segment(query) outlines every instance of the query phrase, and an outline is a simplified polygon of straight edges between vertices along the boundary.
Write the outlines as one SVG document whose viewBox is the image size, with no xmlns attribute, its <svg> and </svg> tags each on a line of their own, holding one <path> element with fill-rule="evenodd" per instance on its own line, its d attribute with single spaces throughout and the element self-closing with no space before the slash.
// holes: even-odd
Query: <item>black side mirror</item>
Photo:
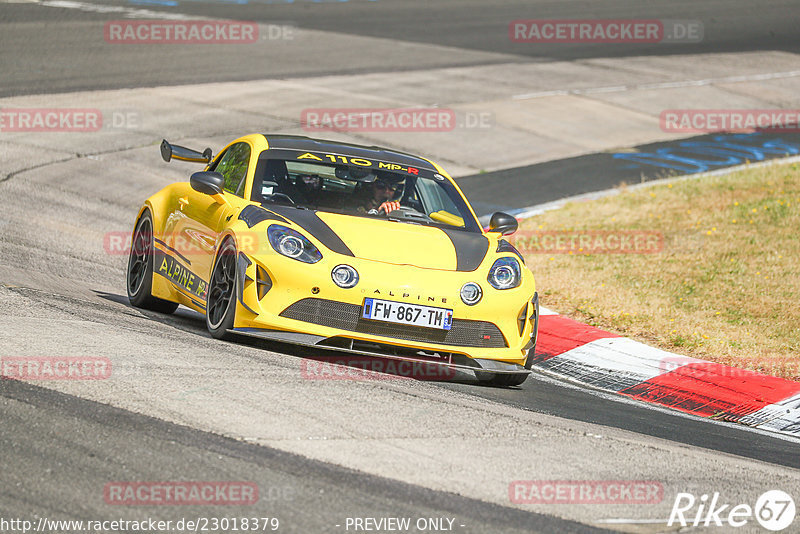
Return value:
<svg viewBox="0 0 800 534">
<path fill-rule="evenodd" d="M 491 217 L 489 225 L 489 232 L 498 232 L 504 235 L 510 235 L 517 231 L 519 225 L 516 218 L 503 212 L 495 212 Z"/>
<path fill-rule="evenodd" d="M 191 187 L 198 192 L 209 195 L 223 194 L 224 177 L 220 173 L 213 171 L 200 171 L 191 175 L 190 180 Z"/>
</svg>

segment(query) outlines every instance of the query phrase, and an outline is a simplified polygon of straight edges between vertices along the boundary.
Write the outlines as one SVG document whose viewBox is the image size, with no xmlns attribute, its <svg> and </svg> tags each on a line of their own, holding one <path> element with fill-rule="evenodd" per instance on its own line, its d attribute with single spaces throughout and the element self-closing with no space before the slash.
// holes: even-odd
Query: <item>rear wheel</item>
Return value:
<svg viewBox="0 0 800 534">
<path fill-rule="evenodd" d="M 207 327 L 212 336 L 218 339 L 226 339 L 230 337 L 228 330 L 233 328 L 235 316 L 236 302 L 236 270 L 237 252 L 233 241 L 229 239 L 224 243 L 220 249 L 211 278 L 207 295 L 206 314 Z"/>
<path fill-rule="evenodd" d="M 476 375 L 481 384 L 489 386 L 500 387 L 508 387 L 522 385 L 528 377 L 530 373 L 508 373 L 500 374 L 476 373 Z"/>
<path fill-rule="evenodd" d="M 146 210 L 137 223 L 131 245 L 127 272 L 126 283 L 129 300 L 133 306 L 163 313 L 172 313 L 178 308 L 178 304 L 152 296 L 153 266 L 154 256 L 152 215 Z"/>
</svg>

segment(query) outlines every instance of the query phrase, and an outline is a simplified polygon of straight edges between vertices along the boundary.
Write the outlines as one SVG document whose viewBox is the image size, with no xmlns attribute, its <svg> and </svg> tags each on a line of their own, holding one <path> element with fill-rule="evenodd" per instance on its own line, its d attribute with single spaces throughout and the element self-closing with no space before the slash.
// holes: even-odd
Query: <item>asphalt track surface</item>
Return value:
<svg viewBox="0 0 800 534">
<path fill-rule="evenodd" d="M 97 497 L 101 484 L 114 479 L 238 479 L 254 476 L 264 488 L 278 488 L 274 499 L 264 498 L 258 512 L 284 516 L 302 532 L 333 531 L 332 518 L 371 515 L 457 516 L 469 532 L 592 532 L 591 528 L 560 519 L 511 509 L 346 470 L 265 447 L 239 442 L 27 384 L 2 381 L 0 438 L 4 464 L 0 497 L 19 516 L 80 510 L 87 519 L 107 516 L 108 510 Z M 374 36 L 517 56 L 519 61 L 547 61 L 595 57 L 718 51 L 778 50 L 797 51 L 800 47 L 796 34 L 800 16 L 796 2 L 778 2 L 762 5 L 750 2 L 667 2 L 643 6 L 639 2 L 623 1 L 600 5 L 592 2 L 503 2 L 443 1 L 432 6 L 429 2 L 381 0 L 338 4 L 295 3 L 291 5 L 255 2 L 234 7 L 210 2 L 181 2 L 177 8 L 146 5 L 156 11 L 178 10 L 193 15 L 290 24 L 325 31 Z M 313 76 L 413 68 L 413 60 L 403 65 L 376 62 L 366 68 L 358 57 L 338 57 L 335 50 L 316 49 L 314 61 L 302 61 L 300 57 L 271 57 L 269 64 L 232 60 L 241 49 L 198 53 L 195 46 L 167 56 L 146 47 L 125 52 L 124 62 L 110 53 L 102 41 L 88 48 L 71 41 L 68 33 L 54 24 L 114 18 L 105 15 L 17 4 L 0 4 L 2 95 L 292 76 Z M 604 397 L 533 375 L 521 388 L 499 389 L 480 387 L 468 380 L 442 387 L 533 411 L 625 430 L 787 467 L 800 468 L 796 442 Z M 519 18 L 577 17 L 702 19 L 706 22 L 705 43 L 654 47 L 645 45 L 542 47 L 535 50 L 507 42 L 507 21 Z M 534 172 L 541 177 L 531 199 L 542 202 L 587 191 L 581 170 L 593 167 L 600 155 L 505 171 L 507 180 L 520 180 Z M 170 320 L 201 336 L 205 325 L 195 314 L 180 314 Z M 481 177 L 465 178 L 465 189 L 481 198 Z M 602 185 L 617 185 L 621 175 L 608 172 Z M 303 357 L 303 351 L 279 345 L 280 352 Z M 165 519 L 185 514 L 161 509 L 158 515 Z M 505 200 L 503 206 L 520 207 L 528 202 Z M 105 295 L 110 302 L 124 303 L 122 295 Z M 24 489 L 29 480 L 39 481 L 35 491 Z M 427 67 L 437 67 L 436 59 L 425 58 Z M 547 177 L 559 176 L 557 190 Z M 291 488 L 291 496 L 280 493 L 280 488 Z"/>
<path fill-rule="evenodd" d="M 162 13 L 180 13 L 192 16 L 243 20 L 361 36 L 371 36 L 411 43 L 423 43 L 486 53 L 481 63 L 578 60 L 590 58 L 771 50 L 798 51 L 800 46 L 796 28 L 800 25 L 798 1 L 784 0 L 762 3 L 745 0 L 642 2 L 636 0 L 551 2 L 538 0 L 503 0 L 488 2 L 481 0 L 390 0 L 334 2 L 259 0 L 245 3 L 181 0 L 173 8 L 156 2 L 123 2 L 116 0 L 103 4 Z M 78 9 L 42 9 L 38 5 L 0 3 L 0 65 L 3 79 L 0 96 L 23 94 L 194 83 L 377 72 L 400 72 L 411 69 L 473 64 L 476 60 L 463 60 L 407 49 L 385 57 L 374 57 L 361 51 L 343 50 L 329 41 L 308 41 L 299 48 L 279 41 L 256 45 L 232 45 L 198 50 L 196 46 L 174 46 L 166 55 L 158 45 L 108 45 L 101 34 L 87 27 L 90 21 L 124 19 L 126 14 L 94 13 Z M 511 20 L 552 18 L 701 20 L 705 28 L 702 43 L 648 44 L 535 44 L 509 42 L 508 25 Z"/>
<path fill-rule="evenodd" d="M 489 215 L 495 211 L 513 211 L 578 195 L 608 190 L 624 184 L 637 184 L 670 177 L 717 170 L 754 161 L 762 161 L 795 155 L 800 151 L 800 134 L 793 132 L 762 132 L 747 134 L 706 134 L 678 140 L 658 142 L 632 147 L 621 153 L 608 152 L 596 153 L 459 178 L 458 182 L 480 217 Z M 764 145 L 782 147 L 771 151 L 763 151 Z M 658 157 L 659 153 L 668 153 L 673 159 Z M 700 154 L 693 152 L 692 145 L 699 146 Z M 653 155 L 641 161 L 642 154 Z M 501 182 L 503 187 L 496 187 Z"/>
<path fill-rule="evenodd" d="M 109 508 L 102 498 L 102 488 L 111 480 L 182 480 L 245 480 L 256 482 L 260 488 L 258 504 L 227 511 L 227 517 L 276 517 L 281 523 L 280 532 L 342 532 L 347 517 L 452 517 L 459 532 L 542 532 L 588 533 L 605 531 L 548 516 L 517 510 L 364 474 L 272 449 L 206 433 L 16 381 L 3 381 L 0 409 L 4 426 L 0 435 L 4 465 L 4 487 L 0 492 L 5 510 L 25 519 L 56 518 L 65 510 L 71 510 L 74 520 L 109 519 Z M 132 510 L 121 507 L 117 517 L 133 521 L 150 517 L 177 522 L 183 518 L 220 517 L 219 511 L 198 506 L 176 507 L 143 507 Z M 33 487 L 30 480 L 42 481 Z"/>
</svg>

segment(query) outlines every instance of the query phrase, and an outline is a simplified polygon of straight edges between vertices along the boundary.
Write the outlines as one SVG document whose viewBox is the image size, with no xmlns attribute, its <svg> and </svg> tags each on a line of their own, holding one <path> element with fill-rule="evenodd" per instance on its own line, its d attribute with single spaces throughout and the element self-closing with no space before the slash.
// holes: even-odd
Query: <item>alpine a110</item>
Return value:
<svg viewBox="0 0 800 534">
<path fill-rule="evenodd" d="M 182 304 L 205 315 L 208 330 L 214 338 L 227 339 L 239 334 L 375 357 L 407 360 L 473 372 L 480 382 L 501 386 L 520 385 L 528 376 L 536 341 L 539 311 L 534 279 L 519 252 L 503 237 L 517 231 L 517 219 L 498 211 L 484 229 L 457 184 L 437 163 L 394 150 L 292 136 L 252 134 L 233 141 L 214 158 L 210 149 L 200 152 L 162 141 L 161 157 L 204 164 L 206 169 L 192 174 L 189 181 L 172 184 L 145 200 L 136 217 L 127 272 L 127 291 L 131 304 L 138 307 L 172 314 Z"/>
</svg>

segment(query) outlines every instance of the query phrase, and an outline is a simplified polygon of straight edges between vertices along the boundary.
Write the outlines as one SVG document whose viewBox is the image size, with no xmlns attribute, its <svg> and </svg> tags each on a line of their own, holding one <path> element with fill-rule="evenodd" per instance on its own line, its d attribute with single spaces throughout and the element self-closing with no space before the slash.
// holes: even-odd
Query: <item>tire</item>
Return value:
<svg viewBox="0 0 800 534">
<path fill-rule="evenodd" d="M 488 378 L 484 378 L 479 376 L 479 380 L 482 385 L 497 387 L 505 387 L 518 386 L 525 382 L 529 375 L 528 373 L 509 373 L 507 374 L 495 374 Z"/>
<path fill-rule="evenodd" d="M 237 296 L 236 277 L 237 253 L 236 248 L 232 240 L 228 239 L 223 244 L 219 250 L 209 285 L 206 304 L 206 323 L 210 334 L 216 339 L 230 339 L 232 336 L 229 331 L 234 325 Z"/>
<path fill-rule="evenodd" d="M 129 301 L 135 307 L 168 314 L 175 312 L 179 304 L 152 296 L 153 264 L 154 260 L 153 229 L 152 216 L 147 209 L 137 222 L 131 246 L 126 277 L 126 285 Z"/>
</svg>

